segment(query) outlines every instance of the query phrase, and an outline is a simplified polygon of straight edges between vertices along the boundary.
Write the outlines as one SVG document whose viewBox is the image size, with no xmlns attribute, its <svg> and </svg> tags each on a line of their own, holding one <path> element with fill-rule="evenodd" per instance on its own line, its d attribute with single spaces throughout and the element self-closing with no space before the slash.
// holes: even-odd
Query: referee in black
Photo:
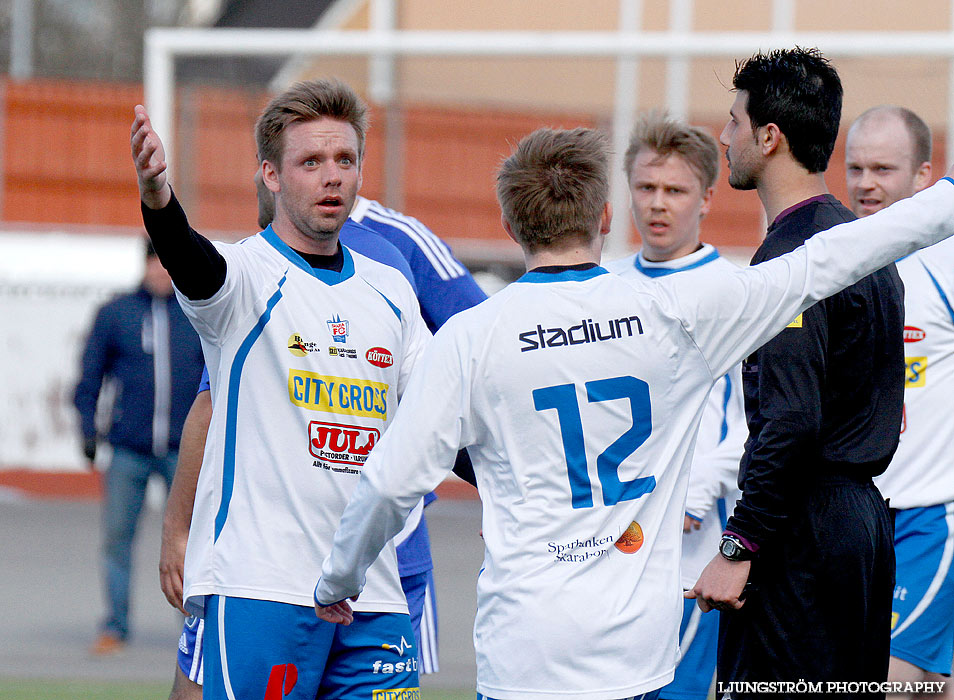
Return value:
<svg viewBox="0 0 954 700">
<path fill-rule="evenodd" d="M 718 681 L 732 699 L 750 696 L 753 682 L 807 682 L 830 697 L 884 697 L 884 692 L 868 693 L 887 677 L 891 607 L 894 584 L 893 526 L 886 503 L 871 480 L 886 469 L 898 444 L 903 402 L 903 286 L 893 264 L 806 310 L 775 338 L 743 362 L 743 386 L 749 434 L 740 470 L 741 498 L 729 520 L 719 550 L 693 589 L 702 609 L 721 609 Z M 817 232 L 856 217 L 828 192 L 823 175 L 834 147 L 841 115 L 842 89 L 836 70 L 815 50 L 796 49 L 757 54 L 737 65 L 733 83 L 737 95 L 721 140 L 726 147 L 732 188 L 757 190 L 770 225 L 752 265 L 792 251 Z"/>
</svg>

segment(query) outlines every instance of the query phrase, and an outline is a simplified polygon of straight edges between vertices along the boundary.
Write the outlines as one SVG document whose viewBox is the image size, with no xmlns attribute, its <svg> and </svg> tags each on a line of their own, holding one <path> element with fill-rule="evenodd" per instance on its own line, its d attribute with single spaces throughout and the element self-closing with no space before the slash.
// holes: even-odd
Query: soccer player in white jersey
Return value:
<svg viewBox="0 0 954 700">
<path fill-rule="evenodd" d="M 339 240 L 350 248 L 402 271 L 415 287 L 423 318 L 429 329 L 435 329 L 460 310 L 477 304 L 486 297 L 469 272 L 441 239 L 418 220 L 358 195 L 349 218 L 340 231 Z M 212 412 L 208 375 L 206 373 L 183 429 L 184 438 L 163 521 L 160 579 L 163 591 L 171 604 L 182 612 L 182 570 L 193 509 L 196 485 Z M 420 675 L 438 672 L 438 626 L 436 596 L 427 522 L 422 506 L 418 518 L 408 520 L 404 530 L 395 539 L 399 571 L 416 639 Z M 202 643 L 205 627 L 201 620 L 188 615 L 179 639 L 174 681 L 169 700 L 200 700 L 202 692 Z M 274 219 L 274 195 L 265 185 L 258 170 L 255 176 L 259 227 L 264 230 Z M 473 477 L 455 467 L 455 473 L 468 481 Z M 424 505 L 436 499 L 436 495 L 427 494 Z M 458 460 L 458 465 L 466 469 L 466 464 Z"/>
<path fill-rule="evenodd" d="M 951 564 L 954 550 L 954 460 L 951 456 L 952 427 L 947 409 L 954 386 L 954 241 L 945 241 L 896 262 L 904 287 L 906 369 L 903 418 L 900 444 L 886 472 L 874 481 L 896 511 L 895 530 L 896 586 L 893 603 L 889 679 L 897 681 L 948 681 L 954 657 L 954 568 Z M 931 182 L 931 132 L 922 119 L 906 108 L 880 105 L 865 112 L 851 125 L 846 142 L 846 176 L 851 209 L 861 218 L 926 188 Z M 950 681 L 942 696 L 954 697 Z"/>
<path fill-rule="evenodd" d="M 679 565 L 686 490 L 694 444 L 707 397 L 716 382 L 805 308 L 904 254 L 954 233 L 954 181 L 945 181 L 868 219 L 838 226 L 790 254 L 752 268 L 666 277 L 651 285 L 631 283 L 597 266 L 611 218 L 606 139 L 595 130 L 540 130 L 524 138 L 498 173 L 497 188 L 505 230 L 523 247 L 529 273 L 483 303 L 458 314 L 439 330 L 413 373 L 394 423 L 367 461 L 314 590 L 317 616 L 344 625 L 355 619 L 349 599 L 361 601 L 370 589 L 365 583 L 368 570 L 421 496 L 443 479 L 458 448 L 469 448 L 483 504 L 484 566 L 478 577 L 478 607 L 474 633 L 478 694 L 493 699 L 569 698 L 607 700 L 654 693 L 673 679 L 682 606 Z"/>
<path fill-rule="evenodd" d="M 604 264 L 605 269 L 627 278 L 649 281 L 676 274 L 689 275 L 737 269 L 711 245 L 700 242 L 700 223 L 709 210 L 719 169 L 719 148 L 714 138 L 702 128 L 653 112 L 642 119 L 632 134 L 623 164 L 630 188 L 632 215 L 643 246 L 636 254 Z M 691 590 L 719 542 L 728 515 L 739 493 L 737 485 L 739 465 L 747 433 L 742 396 L 740 366 L 735 366 L 716 383 L 708 398 L 698 434 L 690 473 L 682 546 L 682 587 Z M 660 691 L 660 698 L 675 700 L 706 700 L 714 677 L 718 639 L 718 616 L 703 614 L 693 600 L 685 600 L 680 632 L 681 656 L 673 682 Z"/>
<path fill-rule="evenodd" d="M 412 287 L 400 272 L 339 245 L 338 235 L 353 205 L 360 182 L 367 108 L 349 88 L 333 80 L 299 83 L 269 102 L 255 126 L 263 180 L 275 196 L 275 221 L 260 234 L 236 244 L 213 244 L 192 231 L 168 184 L 162 146 L 143 109 L 137 106 L 131 141 L 147 230 L 176 285 L 178 299 L 200 335 L 211 378 L 213 414 L 200 474 L 185 563 L 185 608 L 206 619 L 203 697 L 219 700 L 239 698 L 366 698 L 378 693 L 404 698 L 420 694 L 413 638 L 392 544 L 371 568 L 367 581 L 371 593 L 356 613 L 356 634 L 342 635 L 339 628 L 315 619 L 311 606 L 313 573 L 330 549 L 331 536 L 370 451 L 390 423 L 412 367 L 429 338 Z"/>
</svg>

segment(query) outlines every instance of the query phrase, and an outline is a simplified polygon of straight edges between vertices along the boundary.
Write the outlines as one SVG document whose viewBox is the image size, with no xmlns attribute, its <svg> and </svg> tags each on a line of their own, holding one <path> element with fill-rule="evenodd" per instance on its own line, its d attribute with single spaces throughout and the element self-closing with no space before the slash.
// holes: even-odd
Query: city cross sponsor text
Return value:
<svg viewBox="0 0 954 700">
<path fill-rule="evenodd" d="M 311 410 L 343 415 L 375 418 L 387 421 L 387 397 L 389 388 L 389 384 L 370 380 L 321 375 L 311 372 L 291 368 L 289 372 L 288 385 L 289 399 L 294 405 Z"/>
</svg>

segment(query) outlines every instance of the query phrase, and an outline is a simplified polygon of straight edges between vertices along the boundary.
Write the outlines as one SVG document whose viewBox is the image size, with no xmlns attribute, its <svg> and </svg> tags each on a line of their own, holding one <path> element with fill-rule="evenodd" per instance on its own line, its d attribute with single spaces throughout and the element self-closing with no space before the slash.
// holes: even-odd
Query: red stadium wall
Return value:
<svg viewBox="0 0 954 700">
<path fill-rule="evenodd" d="M 130 161 L 128 139 L 133 105 L 143 100 L 140 85 L 43 81 L 19 83 L 0 81 L 0 217 L 2 221 L 140 227 L 134 171 Z M 405 110 L 404 208 L 451 241 L 504 243 L 494 196 L 494 172 L 517 138 L 541 125 L 569 126 L 595 123 L 591 115 L 464 111 L 458 109 L 415 107 Z M 267 98 L 264 94 L 210 89 L 184 88 L 179 94 L 178 150 L 191 156 L 177 159 L 174 186 L 199 230 L 253 233 L 256 214 L 252 176 L 255 167 L 252 123 Z M 714 206 L 703 226 L 703 239 L 719 246 L 751 248 L 758 244 L 764 231 L 756 194 L 731 190 L 721 175 Z M 371 197 L 382 197 L 384 115 L 374 112 L 362 191 Z M 834 194 L 844 196 L 843 139 L 839 141 L 827 179 Z M 935 154 L 943 156 L 943 141 L 936 139 Z M 716 136 L 723 124 L 710 124 Z"/>
</svg>

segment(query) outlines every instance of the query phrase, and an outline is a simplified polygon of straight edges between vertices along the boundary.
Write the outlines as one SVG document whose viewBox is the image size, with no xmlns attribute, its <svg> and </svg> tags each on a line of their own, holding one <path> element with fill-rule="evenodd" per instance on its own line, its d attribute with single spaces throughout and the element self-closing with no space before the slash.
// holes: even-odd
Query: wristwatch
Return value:
<svg viewBox="0 0 954 700">
<path fill-rule="evenodd" d="M 719 551 L 722 556 L 728 560 L 735 562 L 752 560 L 754 557 L 754 553 L 746 548 L 738 537 L 728 534 L 724 534 L 721 539 L 719 547 Z"/>
</svg>

